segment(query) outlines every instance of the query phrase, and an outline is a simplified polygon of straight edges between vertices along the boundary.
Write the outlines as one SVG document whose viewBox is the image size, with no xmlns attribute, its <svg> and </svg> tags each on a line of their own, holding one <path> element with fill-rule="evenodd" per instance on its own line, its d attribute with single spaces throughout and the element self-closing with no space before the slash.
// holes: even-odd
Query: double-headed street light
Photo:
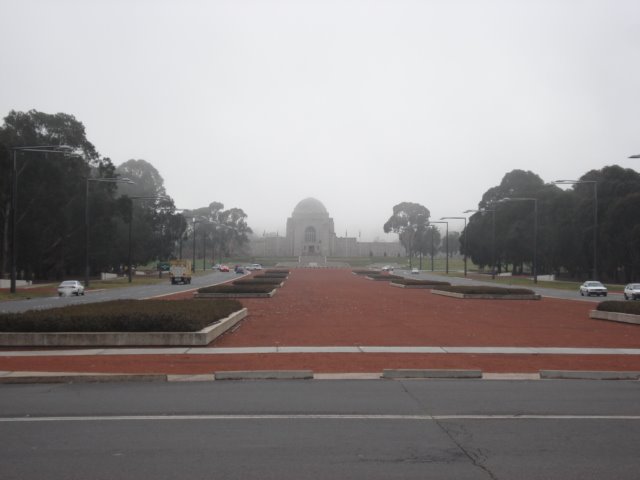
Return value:
<svg viewBox="0 0 640 480">
<path fill-rule="evenodd" d="M 597 182 L 596 180 L 557 180 L 552 183 L 557 184 L 593 184 L 594 190 L 593 192 L 594 196 L 593 202 L 594 208 L 594 215 L 593 238 L 593 275 L 592 279 L 597 281 L 597 239 L 598 217 Z"/>
<path fill-rule="evenodd" d="M 465 239 L 463 248 L 464 248 L 464 275 L 466 278 L 467 274 L 467 240 L 468 234 L 466 231 L 467 218 L 465 217 L 441 217 L 440 220 L 464 220 L 464 229 Z"/>
<path fill-rule="evenodd" d="M 13 153 L 11 193 L 11 248 L 10 271 L 10 293 L 16 293 L 16 283 L 17 273 L 16 269 L 17 257 L 17 212 L 18 182 L 17 157 L 17 152 L 59 153 L 64 155 L 68 155 L 74 153 L 74 148 L 67 145 L 41 145 L 39 146 L 26 146 L 10 147 Z"/>
<path fill-rule="evenodd" d="M 446 236 L 445 240 L 446 248 L 446 273 L 448 276 L 449 270 L 449 254 L 448 233 L 448 223 L 450 222 L 444 221 L 431 221 L 428 223 L 433 224 L 437 223 L 442 224 L 446 224 Z"/>
<path fill-rule="evenodd" d="M 537 198 L 529 197 L 508 197 L 500 200 L 499 202 L 507 202 L 530 201 L 534 201 L 534 224 L 533 247 L 533 260 L 532 269 L 533 279 L 534 283 L 537 283 L 537 239 L 538 221 L 538 217 Z"/>
<path fill-rule="evenodd" d="M 100 178 L 96 178 L 86 177 L 85 194 L 85 276 L 84 280 L 85 288 L 88 288 L 90 283 L 89 280 L 90 273 L 89 258 L 89 239 L 90 235 L 89 228 L 89 186 L 90 182 L 103 183 L 119 183 L 134 184 L 136 183 L 127 178 L 112 177 Z"/>
</svg>

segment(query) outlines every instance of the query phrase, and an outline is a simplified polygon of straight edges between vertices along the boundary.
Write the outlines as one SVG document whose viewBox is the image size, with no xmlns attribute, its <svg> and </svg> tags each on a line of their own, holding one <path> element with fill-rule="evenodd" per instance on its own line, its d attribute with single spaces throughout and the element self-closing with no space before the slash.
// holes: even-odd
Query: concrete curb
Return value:
<svg viewBox="0 0 640 480">
<path fill-rule="evenodd" d="M 10 372 L 8 375 L 0 376 L 0 384 L 40 384 L 63 383 L 99 383 L 122 382 L 167 382 L 167 375 L 161 374 L 105 374 L 99 373 L 95 374 L 91 373 L 58 373 L 36 372 Z"/>
<path fill-rule="evenodd" d="M 482 371 L 478 370 L 432 370 L 410 369 L 385 369 L 383 371 L 382 378 L 388 379 L 407 378 L 459 378 L 463 379 L 476 378 L 482 378 Z"/>
<path fill-rule="evenodd" d="M 590 318 L 595 319 L 605 320 L 625 323 L 634 324 L 640 325 L 640 315 L 628 314 L 595 310 L 591 310 L 589 314 Z"/>
<path fill-rule="evenodd" d="M 312 379 L 314 378 L 313 371 L 309 370 L 294 370 L 292 371 L 282 370 L 280 371 L 222 371 L 214 373 L 215 380 L 295 380 Z"/>
<path fill-rule="evenodd" d="M 640 380 L 640 372 L 628 371 L 570 371 L 548 370 L 540 370 L 540 379 L 576 379 L 599 380 Z"/>
</svg>

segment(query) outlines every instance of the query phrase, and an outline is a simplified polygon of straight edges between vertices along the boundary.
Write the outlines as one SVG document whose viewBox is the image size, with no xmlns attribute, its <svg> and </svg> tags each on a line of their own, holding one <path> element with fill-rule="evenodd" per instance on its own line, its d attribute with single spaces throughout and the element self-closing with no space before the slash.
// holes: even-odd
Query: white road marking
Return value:
<svg viewBox="0 0 640 480">
<path fill-rule="evenodd" d="M 640 415 L 399 415 L 390 414 L 386 415 L 328 414 L 305 414 L 291 415 L 285 414 L 249 415 L 212 415 L 141 415 L 85 416 L 26 417 L 10 417 L 0 418 L 0 423 L 69 422 L 135 421 L 187 421 L 196 420 L 219 421 L 260 420 L 371 420 L 376 421 L 395 420 L 428 421 L 477 420 L 610 420 L 636 421 L 640 420 Z"/>
</svg>

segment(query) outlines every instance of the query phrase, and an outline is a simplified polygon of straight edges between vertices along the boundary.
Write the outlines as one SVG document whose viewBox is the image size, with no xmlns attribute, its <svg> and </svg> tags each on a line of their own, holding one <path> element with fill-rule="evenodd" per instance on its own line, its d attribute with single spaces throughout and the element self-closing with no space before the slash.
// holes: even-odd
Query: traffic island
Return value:
<svg viewBox="0 0 640 480">
<path fill-rule="evenodd" d="M 274 284 L 244 284 L 242 285 L 234 284 L 232 285 L 217 285 L 198 289 L 194 294 L 194 299 L 203 299 L 226 298 L 234 299 L 241 298 L 269 298 L 274 296 L 277 288 Z"/>
<path fill-rule="evenodd" d="M 541 296 L 529 289 L 517 288 L 512 288 L 485 286 L 445 286 L 432 289 L 433 294 L 462 299 L 480 299 L 503 300 L 540 300 Z"/>
</svg>

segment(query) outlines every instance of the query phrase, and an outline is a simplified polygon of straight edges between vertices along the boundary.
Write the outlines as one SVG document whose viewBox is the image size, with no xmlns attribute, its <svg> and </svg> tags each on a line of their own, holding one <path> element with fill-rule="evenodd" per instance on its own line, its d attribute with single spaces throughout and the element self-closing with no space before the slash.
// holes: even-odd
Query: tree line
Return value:
<svg viewBox="0 0 640 480">
<path fill-rule="evenodd" d="M 492 187 L 485 192 L 459 238 L 460 252 L 465 254 L 481 269 L 495 272 L 532 273 L 535 255 L 537 274 L 550 274 L 578 279 L 594 277 L 604 280 L 626 283 L 640 279 L 640 173 L 614 165 L 592 170 L 573 180 L 569 188 L 563 189 L 556 182 L 546 183 L 532 171 L 514 170 L 505 175 L 499 185 Z M 420 253 L 428 254 L 431 246 L 427 234 L 430 224 L 430 210 L 419 204 L 404 202 L 394 207 L 393 214 L 384 225 L 384 232 L 398 232 L 400 241 L 411 256 Z"/>
<path fill-rule="evenodd" d="M 175 258 L 181 253 L 188 258 L 193 253 L 191 239 L 197 234 L 198 246 L 229 255 L 246 244 L 251 231 L 246 222 L 247 215 L 239 208 L 224 209 L 223 203 L 213 202 L 207 207 L 181 212 L 177 210 L 173 199 L 166 192 L 163 178 L 152 164 L 144 160 L 130 160 L 116 167 L 109 157 L 101 156 L 86 136 L 84 125 L 73 116 L 65 113 L 49 114 L 32 110 L 26 112 L 10 111 L 0 129 L 0 274 L 8 276 L 11 251 L 12 227 L 12 176 L 14 156 L 17 170 L 16 267 L 18 278 L 33 280 L 59 279 L 83 273 L 85 266 L 85 247 L 89 245 L 89 268 L 92 275 L 102 272 L 122 272 L 128 263 L 130 250 L 133 265 Z M 21 147 L 69 145 L 74 153 L 40 152 L 24 151 Z M 88 208 L 89 216 L 88 239 L 85 215 Z M 133 183 L 121 183 L 127 178 Z"/>
</svg>

